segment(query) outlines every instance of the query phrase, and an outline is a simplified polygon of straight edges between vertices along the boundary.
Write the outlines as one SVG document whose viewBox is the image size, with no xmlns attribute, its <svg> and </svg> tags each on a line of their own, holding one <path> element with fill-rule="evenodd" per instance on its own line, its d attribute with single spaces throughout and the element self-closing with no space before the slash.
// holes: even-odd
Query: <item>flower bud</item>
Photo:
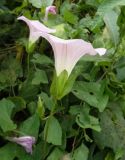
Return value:
<svg viewBox="0 0 125 160">
<path fill-rule="evenodd" d="M 23 146 L 27 153 L 33 154 L 32 153 L 32 145 L 35 144 L 36 140 L 35 141 L 35 137 L 27 136 L 24 136 L 20 137 L 8 137 L 7 139 L 12 142 L 14 142 L 22 146 L 22 148 Z"/>
</svg>

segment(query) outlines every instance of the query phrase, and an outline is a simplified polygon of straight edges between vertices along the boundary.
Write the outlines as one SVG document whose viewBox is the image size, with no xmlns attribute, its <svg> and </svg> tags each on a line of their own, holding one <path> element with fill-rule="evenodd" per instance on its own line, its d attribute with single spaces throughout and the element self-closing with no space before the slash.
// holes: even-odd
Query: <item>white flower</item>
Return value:
<svg viewBox="0 0 125 160">
<path fill-rule="evenodd" d="M 31 44 L 35 43 L 35 42 L 40 36 L 43 37 L 49 41 L 49 42 L 52 46 L 54 52 L 55 62 L 55 67 L 57 76 L 59 76 L 62 71 L 66 70 L 68 74 L 68 76 L 70 75 L 77 62 L 78 62 L 80 58 L 86 54 L 92 55 L 96 55 L 97 53 L 101 56 L 105 54 L 106 53 L 106 49 L 104 48 L 98 48 L 94 49 L 91 43 L 85 41 L 81 39 L 77 39 L 65 40 L 54 36 L 49 34 L 49 33 L 53 33 L 56 31 L 53 29 L 51 29 L 43 25 L 43 24 L 36 20 L 30 20 L 23 16 L 22 16 L 17 19 L 25 21 L 29 27 L 30 31 L 29 42 L 30 40 Z"/>
<path fill-rule="evenodd" d="M 28 26 L 30 31 L 29 38 L 29 42 L 32 44 L 36 42 L 41 35 L 42 37 L 42 33 L 54 33 L 57 31 L 55 29 L 51 29 L 47 27 L 41 23 L 37 20 L 30 20 L 27 18 L 23 16 L 16 18 L 19 20 L 23 20 Z"/>
<path fill-rule="evenodd" d="M 57 76 L 59 76 L 62 71 L 66 70 L 68 74 L 68 76 L 70 75 L 77 62 L 78 62 L 80 58 L 86 54 L 92 55 L 96 55 L 97 53 L 101 56 L 105 54 L 106 50 L 105 48 L 100 48 L 94 49 L 91 43 L 89 43 L 81 39 L 76 39 L 66 40 L 59 38 L 56 37 L 49 34 L 44 34 L 44 38 L 45 38 L 49 41 L 52 46 L 54 52 L 55 62 L 55 67 Z"/>
</svg>

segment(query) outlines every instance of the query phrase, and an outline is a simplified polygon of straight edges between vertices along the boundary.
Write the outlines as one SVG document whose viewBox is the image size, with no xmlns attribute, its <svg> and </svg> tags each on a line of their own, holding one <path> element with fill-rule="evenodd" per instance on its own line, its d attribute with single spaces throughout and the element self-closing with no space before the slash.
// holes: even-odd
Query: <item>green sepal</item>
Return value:
<svg viewBox="0 0 125 160">
<path fill-rule="evenodd" d="M 33 52 L 35 48 L 35 43 L 28 41 L 26 45 L 26 52 L 29 54 L 33 53 Z"/>
<path fill-rule="evenodd" d="M 68 73 L 65 69 L 58 77 L 56 74 L 57 73 L 54 73 L 54 77 L 51 85 L 50 92 L 53 97 L 58 100 L 59 100 L 69 93 L 71 90 L 75 80 L 77 76 L 75 75 L 77 74 L 71 74 L 68 78 Z"/>
</svg>

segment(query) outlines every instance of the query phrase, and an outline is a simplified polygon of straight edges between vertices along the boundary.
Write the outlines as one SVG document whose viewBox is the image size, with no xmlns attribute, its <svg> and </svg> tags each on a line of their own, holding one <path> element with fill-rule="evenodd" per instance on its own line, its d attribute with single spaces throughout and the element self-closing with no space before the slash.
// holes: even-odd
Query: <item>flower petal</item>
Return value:
<svg viewBox="0 0 125 160">
<path fill-rule="evenodd" d="M 46 8 L 46 12 L 50 13 L 55 15 L 56 13 L 56 6 L 49 6 L 47 7 Z"/>
<path fill-rule="evenodd" d="M 30 32 L 29 41 L 33 43 L 42 35 L 38 35 L 40 34 L 37 32 L 49 33 L 54 33 L 57 31 L 55 29 L 51 29 L 47 27 L 41 23 L 37 20 L 30 20 L 27 18 L 23 16 L 16 18 L 19 20 L 23 20 L 28 26 L 30 30 Z"/>
<path fill-rule="evenodd" d="M 18 20 L 22 20 L 26 22 L 29 27 L 30 29 L 30 27 L 34 29 L 34 31 L 42 32 L 49 33 L 54 33 L 57 31 L 55 29 L 51 29 L 47 27 L 41 23 L 37 20 L 30 20 L 27 18 L 23 16 L 17 18 Z"/>
<path fill-rule="evenodd" d="M 95 51 L 101 56 L 105 54 L 107 50 L 104 48 L 96 48 Z"/>
<path fill-rule="evenodd" d="M 48 35 L 44 37 L 49 41 L 52 46 L 54 53 L 55 61 L 55 65 L 57 76 L 64 70 L 66 70 L 68 73 L 69 76 L 71 72 L 78 61 L 82 56 L 86 54 L 95 55 L 96 53 L 96 52 L 93 47 L 92 44 L 85 41 L 81 39 L 76 39 L 66 40 L 56 37 L 52 35 Z"/>
<path fill-rule="evenodd" d="M 32 145 L 35 144 L 36 140 L 35 141 L 35 137 L 27 136 L 23 136 L 21 137 L 8 137 L 7 139 L 12 142 L 14 142 L 20 145 L 25 148 L 26 152 L 32 154 Z"/>
<path fill-rule="evenodd" d="M 47 21 L 48 19 L 48 13 L 50 13 L 54 15 L 56 15 L 56 6 L 50 6 L 46 7 L 44 20 Z"/>
<path fill-rule="evenodd" d="M 52 47 L 54 52 L 55 63 L 55 67 L 57 76 L 59 76 L 62 71 L 66 70 L 68 72 L 68 76 L 70 75 L 77 62 L 78 62 L 80 58 L 86 54 L 92 55 L 92 56 L 97 54 L 101 55 L 105 54 L 106 50 L 105 48 L 100 48 L 94 49 L 91 43 L 85 41 L 81 39 L 77 39 L 65 40 L 54 36 L 46 33 L 40 32 L 39 31 L 39 36 L 41 33 L 41 36 L 48 40 Z"/>
</svg>

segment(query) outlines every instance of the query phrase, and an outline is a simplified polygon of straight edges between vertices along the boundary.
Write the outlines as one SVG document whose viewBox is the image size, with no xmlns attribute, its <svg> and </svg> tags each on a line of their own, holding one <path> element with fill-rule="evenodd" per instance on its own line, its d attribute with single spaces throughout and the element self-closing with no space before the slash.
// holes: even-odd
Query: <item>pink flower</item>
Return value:
<svg viewBox="0 0 125 160">
<path fill-rule="evenodd" d="M 23 136 L 21 137 L 8 137 L 7 139 L 12 142 L 14 142 L 20 145 L 25 148 L 26 152 L 32 154 L 32 145 L 35 144 L 35 137 L 27 136 Z"/>
<path fill-rule="evenodd" d="M 47 21 L 48 19 L 48 14 L 50 13 L 54 15 L 56 15 L 56 6 L 50 6 L 46 7 L 44 20 Z"/>
<path fill-rule="evenodd" d="M 49 6 L 47 7 L 46 8 L 46 12 L 51 13 L 55 15 L 56 13 L 56 6 Z"/>
<path fill-rule="evenodd" d="M 53 36 L 49 34 L 43 34 L 45 35 L 44 37 L 49 41 L 52 46 L 54 52 L 55 62 L 55 67 L 57 76 L 59 76 L 62 71 L 66 70 L 68 74 L 68 76 L 70 75 L 77 62 L 78 62 L 80 58 L 86 54 L 92 55 L 92 56 L 97 54 L 97 53 L 101 56 L 105 54 L 106 50 L 105 48 L 100 48 L 94 49 L 91 43 L 85 41 L 81 39 L 76 39 L 66 40 Z"/>
<path fill-rule="evenodd" d="M 41 23 L 37 20 L 30 20 L 27 18 L 23 16 L 17 18 L 18 20 L 22 20 L 28 25 L 30 32 L 29 39 L 30 45 L 31 45 L 37 41 L 40 36 L 42 36 L 42 33 L 54 33 L 57 31 L 55 29 L 51 29 L 47 27 Z"/>
</svg>

